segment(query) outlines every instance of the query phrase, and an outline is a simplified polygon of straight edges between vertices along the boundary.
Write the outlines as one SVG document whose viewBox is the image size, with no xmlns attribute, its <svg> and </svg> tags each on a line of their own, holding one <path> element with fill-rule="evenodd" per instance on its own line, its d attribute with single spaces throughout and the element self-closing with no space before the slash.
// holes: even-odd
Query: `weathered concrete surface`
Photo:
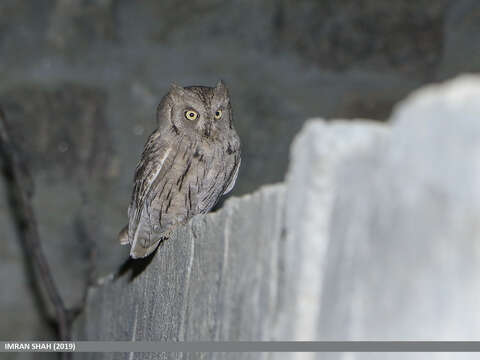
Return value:
<svg viewBox="0 0 480 360">
<path fill-rule="evenodd" d="M 78 338 L 93 340 L 164 340 L 177 341 L 238 339 L 238 340 L 271 339 L 278 320 L 278 315 L 286 311 L 280 301 L 279 292 L 282 288 L 282 265 L 278 254 L 283 244 L 281 223 L 283 215 L 284 185 L 267 186 L 257 193 L 229 201 L 220 212 L 194 218 L 189 225 L 179 229 L 172 238 L 162 244 L 147 269 L 131 282 L 128 272 L 116 280 L 106 279 L 104 285 L 91 289 L 86 312 L 77 324 Z M 97 354 L 90 358 L 115 358 L 114 354 L 107 355 Z M 137 354 L 135 358 L 152 358 L 147 354 Z M 176 354 L 167 358 L 177 358 Z"/>
<path fill-rule="evenodd" d="M 335 179 L 338 167 L 350 158 L 377 146 L 388 139 L 389 132 L 386 126 L 371 122 L 359 121 L 354 122 L 336 121 L 328 124 L 319 120 L 310 120 L 296 137 L 292 145 L 289 169 L 286 182 L 286 206 L 285 210 L 286 248 L 285 254 L 286 280 L 284 284 L 289 294 L 289 312 L 285 312 L 284 327 L 292 330 L 285 338 L 305 341 L 317 339 L 317 318 L 320 308 L 320 299 L 323 275 L 325 270 L 325 253 L 329 243 L 331 208 L 338 191 Z"/>
<path fill-rule="evenodd" d="M 392 119 L 392 131 L 390 141 L 350 159 L 343 166 L 337 179 L 337 197 L 334 204 L 320 312 L 317 322 L 319 340 L 478 340 L 480 333 L 480 283 L 479 248 L 480 234 L 480 104 L 480 77 L 466 76 L 449 83 L 428 87 L 414 93 L 396 109 Z M 396 354 L 350 354 L 348 359 L 373 359 L 406 358 Z M 430 354 L 428 358 L 452 358 L 451 356 Z M 426 354 L 412 355 L 407 358 L 424 359 Z M 326 358 L 343 359 L 343 355 L 331 354 Z"/>
</svg>

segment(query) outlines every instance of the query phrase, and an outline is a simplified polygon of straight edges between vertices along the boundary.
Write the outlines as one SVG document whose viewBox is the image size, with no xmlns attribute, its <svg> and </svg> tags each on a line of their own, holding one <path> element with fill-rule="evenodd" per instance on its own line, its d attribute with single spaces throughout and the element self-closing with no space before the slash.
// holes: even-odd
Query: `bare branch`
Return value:
<svg viewBox="0 0 480 360">
<path fill-rule="evenodd" d="M 49 265 L 42 249 L 42 245 L 39 236 L 37 223 L 32 204 L 33 188 L 33 182 L 30 173 L 22 160 L 20 153 L 12 141 L 4 113 L 0 107 L 0 154 L 3 158 L 7 170 L 11 177 L 12 184 L 17 210 L 17 215 L 21 229 L 22 237 L 27 254 L 27 258 L 31 261 L 39 279 L 44 287 L 48 298 L 54 309 L 60 340 L 65 341 L 71 339 L 71 323 L 69 319 L 69 315 L 62 298 L 54 281 Z"/>
<path fill-rule="evenodd" d="M 88 225 L 84 221 L 82 216 L 80 216 L 75 220 L 75 225 L 77 232 L 79 241 L 82 246 L 88 265 L 85 287 L 80 301 L 69 310 L 71 320 L 73 321 L 85 308 L 87 301 L 88 291 L 90 287 L 95 285 L 96 277 L 96 245 L 91 236 L 92 232 Z"/>
</svg>

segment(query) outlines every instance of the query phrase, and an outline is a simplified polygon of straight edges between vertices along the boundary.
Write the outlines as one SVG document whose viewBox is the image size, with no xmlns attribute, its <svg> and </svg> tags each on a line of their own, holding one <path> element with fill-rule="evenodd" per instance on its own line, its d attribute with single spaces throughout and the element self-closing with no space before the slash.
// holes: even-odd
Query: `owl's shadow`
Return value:
<svg viewBox="0 0 480 360">
<path fill-rule="evenodd" d="M 119 268 L 115 274 L 114 279 L 116 280 L 124 276 L 130 272 L 130 275 L 128 281 L 131 282 L 142 273 L 148 266 L 152 261 L 158 249 L 162 246 L 163 240 L 159 245 L 151 254 L 144 258 L 134 259 L 130 257 L 126 260 L 123 263 Z"/>
</svg>

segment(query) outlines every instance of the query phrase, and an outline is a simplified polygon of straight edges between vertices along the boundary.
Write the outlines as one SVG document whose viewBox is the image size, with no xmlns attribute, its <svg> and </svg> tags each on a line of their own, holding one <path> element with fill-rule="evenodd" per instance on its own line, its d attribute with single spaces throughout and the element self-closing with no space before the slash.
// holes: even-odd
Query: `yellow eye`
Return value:
<svg viewBox="0 0 480 360">
<path fill-rule="evenodd" d="M 218 120 L 219 119 L 222 117 L 222 112 L 221 110 L 217 110 L 215 113 L 214 117 Z"/>
<path fill-rule="evenodd" d="M 198 113 L 192 110 L 187 110 L 185 113 L 185 118 L 192 121 L 197 119 L 198 117 Z"/>
</svg>

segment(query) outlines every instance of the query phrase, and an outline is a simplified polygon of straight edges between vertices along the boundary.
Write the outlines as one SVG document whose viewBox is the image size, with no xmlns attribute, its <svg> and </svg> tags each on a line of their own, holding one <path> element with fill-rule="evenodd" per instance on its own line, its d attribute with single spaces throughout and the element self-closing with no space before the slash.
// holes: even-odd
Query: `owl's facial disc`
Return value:
<svg viewBox="0 0 480 360">
<path fill-rule="evenodd" d="M 223 82 L 219 82 L 215 87 L 195 86 L 183 87 L 173 84 L 169 92 L 164 101 L 162 101 L 158 116 L 159 120 L 172 129 L 172 133 L 179 135 L 181 134 L 198 136 L 210 138 L 215 138 L 221 134 L 231 126 L 231 119 L 230 100 L 227 88 Z"/>
</svg>

